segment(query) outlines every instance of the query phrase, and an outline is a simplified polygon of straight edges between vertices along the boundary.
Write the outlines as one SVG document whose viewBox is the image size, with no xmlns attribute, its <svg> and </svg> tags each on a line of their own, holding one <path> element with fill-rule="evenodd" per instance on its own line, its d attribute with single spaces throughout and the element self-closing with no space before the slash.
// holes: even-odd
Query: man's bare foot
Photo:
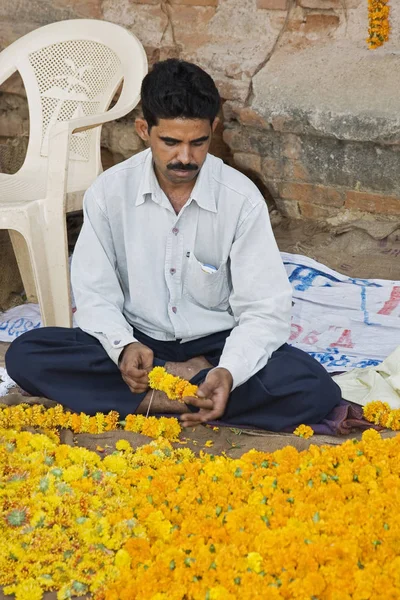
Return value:
<svg viewBox="0 0 400 600">
<path fill-rule="evenodd" d="M 155 390 L 149 390 L 137 410 L 137 414 L 147 414 L 150 402 L 151 404 L 149 414 L 171 413 L 180 414 L 188 412 L 187 406 L 183 403 L 175 401 L 169 399 L 165 393 Z M 184 379 L 189 380 L 202 370 L 214 367 L 204 356 L 198 356 L 183 362 L 168 362 L 164 365 L 167 372 Z"/>
<path fill-rule="evenodd" d="M 183 379 L 190 380 L 202 370 L 205 369 L 213 368 L 213 365 L 203 356 L 198 356 L 200 357 L 195 357 L 184 362 L 167 362 L 165 366 L 166 370 L 170 373 Z"/>
</svg>

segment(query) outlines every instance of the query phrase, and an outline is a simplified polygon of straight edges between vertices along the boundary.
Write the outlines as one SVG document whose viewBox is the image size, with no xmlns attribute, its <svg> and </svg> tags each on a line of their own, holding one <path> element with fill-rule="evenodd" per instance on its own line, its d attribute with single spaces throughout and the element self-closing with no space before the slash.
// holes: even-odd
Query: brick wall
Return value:
<svg viewBox="0 0 400 600">
<path fill-rule="evenodd" d="M 366 213 L 394 217 L 400 213 L 400 187 L 394 174 L 399 172 L 400 141 L 396 132 L 397 105 L 391 97 L 387 101 L 393 116 L 386 111 L 380 115 L 384 136 L 360 135 L 357 128 L 366 114 L 383 105 L 391 92 L 381 81 L 379 91 L 368 83 L 366 69 L 365 94 L 381 96 L 368 107 L 349 101 L 342 111 L 341 100 L 353 84 L 338 77 L 332 95 L 336 112 L 333 116 L 323 97 L 323 87 L 314 81 L 310 103 L 297 109 L 297 97 L 307 96 L 309 75 L 314 68 L 323 70 L 327 57 L 333 61 L 339 50 L 354 57 L 355 69 L 358 59 L 375 61 L 384 55 L 380 51 L 368 54 L 365 44 L 367 32 L 367 0 L 32 0 L 28 3 L 14 0 L 1 0 L 0 5 L 0 49 L 31 30 L 51 22 L 74 18 L 90 18 L 105 19 L 122 25 L 137 35 L 144 45 L 150 63 L 173 56 L 196 62 L 214 76 L 223 100 L 223 121 L 214 141 L 212 151 L 252 177 L 265 194 L 270 205 L 291 217 L 331 220 L 344 215 L 348 218 Z M 8 139 L 27 137 L 29 117 L 19 77 L 14 77 L 0 88 L 0 144 Z M 138 109 L 130 115 L 103 128 L 103 156 L 106 167 L 142 149 L 142 142 L 135 136 L 133 124 Z M 389 68 L 387 58 L 400 43 L 400 7 L 392 7 L 393 34 L 385 52 L 385 68 Z M 287 87 L 293 78 L 287 65 L 296 58 L 302 71 L 301 53 L 309 60 L 296 89 Z M 334 129 L 341 114 L 340 135 Z M 398 55 L 393 53 L 393 64 L 398 63 Z M 279 102 L 281 91 L 287 103 Z"/>
</svg>

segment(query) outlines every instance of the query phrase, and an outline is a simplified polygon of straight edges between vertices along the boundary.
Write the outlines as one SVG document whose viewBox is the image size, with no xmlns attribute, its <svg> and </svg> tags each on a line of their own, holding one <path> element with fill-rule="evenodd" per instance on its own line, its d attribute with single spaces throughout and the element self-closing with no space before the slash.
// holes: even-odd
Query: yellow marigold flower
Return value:
<svg viewBox="0 0 400 600">
<path fill-rule="evenodd" d="M 4 588 L 4 593 L 8 595 L 9 594 L 15 594 L 15 600 L 41 600 L 43 595 L 43 590 L 36 580 L 32 578 L 27 579 L 27 580 L 17 584 Z"/>
<path fill-rule="evenodd" d="M 313 436 L 315 434 L 314 433 L 313 429 L 309 426 L 302 424 L 295 429 L 293 433 L 298 436 L 307 439 Z"/>
<path fill-rule="evenodd" d="M 62 477 L 64 481 L 69 482 L 75 481 L 80 479 L 83 477 L 84 471 L 84 467 L 81 465 L 71 465 L 71 466 L 67 468 L 63 471 L 63 475 Z"/>
<path fill-rule="evenodd" d="M 149 376 L 149 386 L 154 389 L 159 389 L 159 387 L 167 372 L 166 372 L 165 368 L 159 366 L 155 366 L 150 372 L 148 378 Z"/>
<path fill-rule="evenodd" d="M 247 560 L 248 566 L 251 570 L 257 573 L 259 573 L 262 569 L 262 565 L 263 559 L 261 555 L 259 553 L 255 552 L 250 552 L 247 556 Z"/>
<path fill-rule="evenodd" d="M 118 451 L 129 451 L 132 449 L 131 445 L 127 440 L 121 439 L 122 440 L 118 440 L 115 446 Z"/>
<path fill-rule="evenodd" d="M 213 446 L 214 442 L 211 440 L 207 440 L 204 445 L 205 447 L 209 448 Z"/>
<path fill-rule="evenodd" d="M 119 549 L 116 554 L 114 562 L 115 566 L 119 568 L 123 567 L 130 566 L 131 562 L 131 558 L 129 553 L 125 550 L 123 549 Z"/>
<path fill-rule="evenodd" d="M 103 463 L 106 468 L 110 471 L 114 473 L 121 474 L 125 472 L 128 466 L 126 460 L 122 456 L 118 455 L 111 455 L 104 457 Z"/>
</svg>

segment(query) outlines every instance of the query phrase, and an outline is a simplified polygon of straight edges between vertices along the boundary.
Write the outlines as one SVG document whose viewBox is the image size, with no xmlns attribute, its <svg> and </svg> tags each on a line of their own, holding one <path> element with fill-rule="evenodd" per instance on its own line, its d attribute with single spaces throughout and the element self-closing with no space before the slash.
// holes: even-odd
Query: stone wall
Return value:
<svg viewBox="0 0 400 600">
<path fill-rule="evenodd" d="M 253 178 L 265 195 L 270 207 L 295 218 L 322 219 L 332 223 L 369 214 L 389 219 L 400 216 L 400 181 L 398 177 L 400 148 L 400 101 L 396 83 L 400 74 L 400 7 L 392 3 L 392 37 L 389 43 L 377 51 L 368 51 L 365 42 L 367 31 L 367 0 L 29 0 L 1 0 L 0 5 L 0 49 L 41 25 L 70 18 L 97 18 L 119 23 L 137 35 L 145 47 L 150 64 L 168 57 L 179 57 L 198 63 L 214 76 L 223 100 L 223 122 L 213 143 L 212 151 Z M 2 86 L 0 96 L 0 144 L 16 138 L 22 142 L 14 144 L 16 166 L 21 157 L 20 145 L 26 147 L 29 119 L 22 83 L 14 76 Z M 139 108 L 130 115 L 103 128 L 103 159 L 106 167 L 144 148 L 135 134 L 133 123 Z"/>
</svg>

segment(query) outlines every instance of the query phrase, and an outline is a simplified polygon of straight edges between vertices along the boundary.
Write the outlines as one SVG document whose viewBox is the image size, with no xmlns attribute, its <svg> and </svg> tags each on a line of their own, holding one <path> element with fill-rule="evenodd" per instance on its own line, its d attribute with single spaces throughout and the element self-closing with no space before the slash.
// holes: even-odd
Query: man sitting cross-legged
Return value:
<svg viewBox="0 0 400 600">
<path fill-rule="evenodd" d="M 41 328 L 17 337 L 6 354 L 7 373 L 29 394 L 48 397 L 73 410 L 91 414 L 116 410 L 122 415 L 147 411 L 151 391 L 148 387 L 148 373 L 155 364 L 165 366 L 168 371 L 200 385 L 197 398 L 188 398 L 188 405 L 170 401 L 159 391 L 153 397 L 151 413 L 179 413 L 184 426 L 219 419 L 227 423 L 277 431 L 303 423 L 318 423 L 340 400 L 340 391 L 323 367 L 307 354 L 286 344 L 290 333 L 291 288 L 272 233 L 265 201 L 250 179 L 208 153 L 220 106 L 220 98 L 212 78 L 196 65 L 173 59 L 158 63 L 142 82 L 143 118 L 136 121 L 137 132 L 150 148 L 103 173 L 86 192 L 84 204 L 84 224 L 73 255 L 72 282 L 77 308 L 77 328 Z"/>
</svg>

